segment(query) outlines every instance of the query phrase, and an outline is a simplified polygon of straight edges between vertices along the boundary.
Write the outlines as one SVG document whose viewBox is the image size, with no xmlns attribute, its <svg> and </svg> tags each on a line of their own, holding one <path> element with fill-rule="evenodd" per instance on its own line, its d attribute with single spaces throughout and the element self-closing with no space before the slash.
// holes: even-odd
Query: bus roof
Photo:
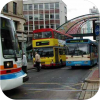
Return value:
<svg viewBox="0 0 100 100">
<path fill-rule="evenodd" d="M 0 14 L 0 18 L 1 17 L 11 20 L 11 18 L 7 17 L 2 14 Z"/>
<path fill-rule="evenodd" d="M 89 39 L 70 39 L 66 40 L 66 43 L 91 43 L 97 45 L 97 43 L 96 42 Z"/>
<path fill-rule="evenodd" d="M 43 29 L 38 29 L 33 31 L 33 34 L 36 33 L 42 32 L 53 31 L 59 32 L 60 34 L 65 35 L 68 37 L 72 38 L 74 37 L 68 34 L 66 34 L 64 33 L 51 28 L 41 28 Z"/>
</svg>

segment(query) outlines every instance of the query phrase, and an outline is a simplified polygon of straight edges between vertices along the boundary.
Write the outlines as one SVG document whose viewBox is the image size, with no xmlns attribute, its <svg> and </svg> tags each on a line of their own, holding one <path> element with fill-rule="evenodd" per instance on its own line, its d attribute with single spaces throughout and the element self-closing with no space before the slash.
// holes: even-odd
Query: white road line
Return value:
<svg viewBox="0 0 100 100">
<path fill-rule="evenodd" d="M 67 91 L 65 92 L 70 91 L 74 91 L 76 92 L 81 91 L 79 92 L 84 91 L 82 90 L 70 90 L 58 89 L 60 90 L 56 89 L 28 89 L 26 90 L 37 91 Z M 85 91 L 97 91 L 99 90 L 83 90 Z"/>
</svg>

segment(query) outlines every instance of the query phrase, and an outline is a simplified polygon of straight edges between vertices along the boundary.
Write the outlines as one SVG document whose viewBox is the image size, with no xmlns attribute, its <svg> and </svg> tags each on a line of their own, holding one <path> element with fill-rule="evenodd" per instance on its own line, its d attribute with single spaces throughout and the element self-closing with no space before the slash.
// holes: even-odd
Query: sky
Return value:
<svg viewBox="0 0 100 100">
<path fill-rule="evenodd" d="M 93 8 L 95 6 L 96 9 L 97 7 L 99 11 L 100 7 L 100 6 L 97 5 L 100 4 L 99 2 L 95 0 L 90 0 L 92 1 L 88 0 L 63 0 L 64 2 L 67 6 L 67 19 L 69 20 L 82 15 L 89 14 L 90 13 L 89 10 Z M 94 41 L 93 38 L 94 37 L 84 37 L 84 39 L 89 39 L 93 41 Z"/>
<path fill-rule="evenodd" d="M 78 16 L 85 15 L 85 14 L 89 14 L 89 9 L 93 8 L 93 6 L 94 6 L 99 9 L 98 6 L 95 4 L 95 2 L 92 2 L 96 0 L 91 0 L 90 2 L 89 0 L 63 0 L 65 4 L 67 5 L 67 17 L 69 21 L 71 19 L 79 16 Z M 98 0 L 99 1 L 99 0 Z M 99 2 L 98 2 L 99 3 Z"/>
</svg>

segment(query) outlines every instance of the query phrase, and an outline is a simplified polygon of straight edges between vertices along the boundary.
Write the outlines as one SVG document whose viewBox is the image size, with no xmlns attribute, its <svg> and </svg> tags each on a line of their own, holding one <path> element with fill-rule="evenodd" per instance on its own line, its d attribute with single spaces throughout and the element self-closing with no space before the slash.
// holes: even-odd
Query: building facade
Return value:
<svg viewBox="0 0 100 100">
<path fill-rule="evenodd" d="M 28 1 L 24 1 L 23 9 L 24 17 L 25 17 L 27 21 L 25 25 L 25 31 L 29 32 L 28 33 L 28 36 L 31 37 L 32 37 L 31 34 L 33 31 L 34 30 L 44 28 L 53 28 L 55 29 L 67 21 L 67 8 L 65 3 L 61 0 L 26 0 Z"/>
<path fill-rule="evenodd" d="M 18 38 L 19 46 L 20 46 L 20 50 L 24 50 L 22 51 L 26 52 L 26 47 L 27 33 L 25 33 L 24 29 L 24 25 L 26 22 L 26 20 L 23 15 L 23 1 L 14 0 L 16 1 L 12 1 L 6 4 L 3 8 L 1 12 L 2 14 L 6 16 L 11 18 L 14 22 L 17 34 Z"/>
</svg>

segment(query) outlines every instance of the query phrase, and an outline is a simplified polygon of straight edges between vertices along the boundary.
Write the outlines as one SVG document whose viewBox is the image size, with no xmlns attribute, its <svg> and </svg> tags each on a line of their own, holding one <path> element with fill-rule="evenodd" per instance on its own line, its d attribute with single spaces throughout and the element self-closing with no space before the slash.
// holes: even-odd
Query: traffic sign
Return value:
<svg viewBox="0 0 100 100">
<path fill-rule="evenodd" d="M 99 25 L 96 25 L 95 28 L 95 34 L 98 35 L 99 35 L 100 29 Z"/>
</svg>

